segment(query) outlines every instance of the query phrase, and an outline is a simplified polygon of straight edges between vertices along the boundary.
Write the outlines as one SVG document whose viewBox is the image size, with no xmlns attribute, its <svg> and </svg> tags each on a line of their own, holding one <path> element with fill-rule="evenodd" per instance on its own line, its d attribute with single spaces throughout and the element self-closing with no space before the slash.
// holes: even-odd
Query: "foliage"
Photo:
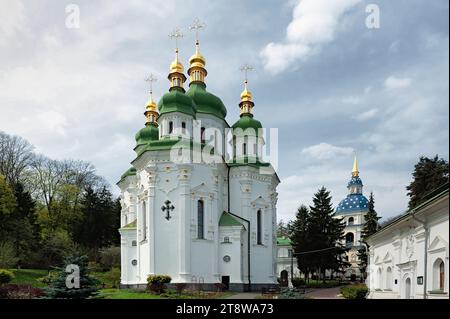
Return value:
<svg viewBox="0 0 450 319">
<path fill-rule="evenodd" d="M 46 285 L 48 285 L 56 279 L 58 275 L 58 273 L 54 271 L 50 271 L 46 276 L 41 277 L 37 279 L 38 281 Z"/>
<path fill-rule="evenodd" d="M 148 282 L 147 289 L 151 292 L 157 294 L 161 294 L 165 292 L 166 290 L 166 283 L 170 283 L 171 281 L 171 277 L 167 275 L 149 275 L 147 278 L 147 284 Z"/>
<path fill-rule="evenodd" d="M 58 298 L 81 299 L 92 297 L 98 294 L 98 289 L 99 281 L 93 277 L 89 275 L 88 262 L 87 256 L 83 256 L 73 255 L 65 259 L 65 267 L 56 269 L 58 270 L 58 274 L 55 279 L 51 281 L 49 287 L 45 289 L 46 295 L 50 298 L 54 299 Z M 66 272 L 67 266 L 74 265 L 79 266 L 79 280 L 80 288 L 68 288 L 66 283 L 67 277 L 70 273 Z"/>
<path fill-rule="evenodd" d="M 11 284 L 24 285 L 29 285 L 36 288 L 40 288 L 48 285 L 44 283 L 40 280 L 45 276 L 48 275 L 48 270 L 34 269 L 14 269 L 12 270 L 11 270 L 14 274 L 15 277 L 11 283 Z"/>
<path fill-rule="evenodd" d="M 291 279 L 292 285 L 296 288 L 300 288 L 298 287 L 302 286 L 306 285 L 306 283 L 304 279 L 300 278 L 296 277 L 298 278 L 293 278 Z"/>
<path fill-rule="evenodd" d="M 11 136 L 0 131 L 0 175 L 4 176 L 10 185 L 16 185 L 24 176 L 31 162 L 34 157 L 33 152 L 33 146 L 26 140 L 18 136 Z"/>
<path fill-rule="evenodd" d="M 42 289 L 34 287 L 30 285 L 24 285 L 10 284 L 8 285 L 0 286 L 0 298 L 11 299 L 30 299 L 42 297 L 44 293 Z"/>
<path fill-rule="evenodd" d="M 104 274 L 104 278 L 106 282 L 107 282 L 109 287 L 114 288 L 119 288 L 121 275 L 120 269 L 116 267 L 113 267 L 113 268 Z"/>
<path fill-rule="evenodd" d="M 0 221 L 3 221 L 4 217 L 9 215 L 12 214 L 17 205 L 16 199 L 14 195 L 13 191 L 9 184 L 7 182 L 4 176 L 0 175 Z"/>
<path fill-rule="evenodd" d="M 16 258 L 16 253 L 12 243 L 8 242 L 0 242 L 0 267 L 3 268 L 12 268 L 17 264 L 18 260 L 17 256 Z"/>
<path fill-rule="evenodd" d="M 351 285 L 345 286 L 340 289 L 340 291 L 344 298 L 349 299 L 365 299 L 367 295 L 368 291 L 368 287 L 362 284 L 357 284 L 359 285 Z"/>
<path fill-rule="evenodd" d="M 41 266 L 47 269 L 59 265 L 63 263 L 65 258 L 75 252 L 75 247 L 72 241 L 68 232 L 62 229 L 58 229 L 49 234 L 47 238 L 44 238 L 43 242 L 41 246 L 39 259 L 41 260 Z"/>
<path fill-rule="evenodd" d="M 335 218 L 335 213 L 331 203 L 332 198 L 326 188 L 322 187 L 314 196 L 313 201 L 313 205 L 308 208 L 301 206 L 297 212 L 296 219 L 292 224 L 292 232 L 291 239 L 294 251 L 296 253 L 297 263 L 299 270 L 307 275 L 314 272 L 320 275 L 324 274 L 326 269 L 336 271 L 340 271 L 349 265 L 344 258 L 346 249 L 342 243 L 344 236 L 345 223 L 341 219 Z"/>
<path fill-rule="evenodd" d="M 277 237 L 288 237 L 290 236 L 290 232 L 289 223 L 287 224 L 282 220 L 280 220 L 277 225 Z"/>
<path fill-rule="evenodd" d="M 278 299 L 304 299 L 304 294 L 300 293 L 297 289 L 283 288 L 282 288 L 278 297 Z"/>
<path fill-rule="evenodd" d="M 365 220 L 361 234 L 362 242 L 366 244 L 368 249 L 366 241 L 367 238 L 379 230 L 380 226 L 378 220 L 379 222 L 380 216 L 379 218 L 375 209 L 375 201 L 373 193 L 371 192 L 369 197 L 368 210 L 364 217 Z M 364 274 L 366 270 L 367 266 L 368 258 L 366 250 L 367 248 L 363 247 L 359 249 L 357 254 L 359 258 L 359 267 L 362 274 Z"/>
<path fill-rule="evenodd" d="M 0 285 L 6 284 L 11 282 L 14 278 L 14 274 L 11 272 L 5 269 L 0 269 Z"/>
<path fill-rule="evenodd" d="M 120 247 L 110 247 L 100 250 L 100 266 L 101 266 L 103 270 L 108 270 L 113 268 L 114 267 L 120 267 L 121 257 L 121 251 Z"/>
<path fill-rule="evenodd" d="M 449 181 L 449 164 L 445 159 L 439 158 L 437 154 L 434 158 L 420 157 L 419 161 L 415 166 L 412 175 L 414 180 L 406 187 L 410 200 L 408 205 L 410 210 L 411 209 L 417 206 L 425 197 L 428 193 L 441 186 Z"/>
</svg>

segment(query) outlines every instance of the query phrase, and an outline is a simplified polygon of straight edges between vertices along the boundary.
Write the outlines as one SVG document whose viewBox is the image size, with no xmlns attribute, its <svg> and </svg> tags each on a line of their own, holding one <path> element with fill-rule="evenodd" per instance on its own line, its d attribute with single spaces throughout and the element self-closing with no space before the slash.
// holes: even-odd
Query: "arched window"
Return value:
<svg viewBox="0 0 450 319">
<path fill-rule="evenodd" d="M 377 281 L 377 289 L 382 289 L 382 272 L 381 268 L 378 268 L 377 273 L 377 279 L 376 277 Z"/>
<path fill-rule="evenodd" d="M 197 227 L 197 238 L 200 239 L 204 239 L 204 204 L 203 200 L 198 200 L 197 205 L 197 222 L 198 226 Z"/>
<path fill-rule="evenodd" d="M 257 149 L 257 145 L 255 142 L 254 147 L 254 155 L 257 155 L 258 151 Z"/>
<path fill-rule="evenodd" d="M 386 271 L 386 289 L 388 290 L 392 290 L 392 280 L 393 282 L 392 273 L 392 268 L 390 267 L 388 267 Z"/>
<path fill-rule="evenodd" d="M 247 144 L 245 143 L 243 143 L 242 147 L 242 151 L 243 155 L 247 155 Z"/>
<path fill-rule="evenodd" d="M 182 134 L 186 134 L 186 122 L 182 122 L 181 125 L 182 123 L 181 127 L 182 125 Z"/>
<path fill-rule="evenodd" d="M 444 291 L 445 281 L 445 265 L 443 260 L 439 258 L 434 262 L 433 267 L 433 289 L 435 290 L 439 290 Z"/>
<path fill-rule="evenodd" d="M 346 246 L 349 247 L 353 246 L 354 242 L 354 234 L 350 232 L 346 234 L 345 237 L 346 242 Z"/>
<path fill-rule="evenodd" d="M 257 213 L 257 243 L 258 245 L 262 245 L 262 214 L 261 210 L 258 210 Z"/>
<path fill-rule="evenodd" d="M 201 143 L 205 143 L 206 140 L 205 135 L 205 129 L 203 126 L 201 129 Z"/>
<path fill-rule="evenodd" d="M 348 220 L 348 225 L 353 225 L 354 223 L 354 218 L 352 217 L 351 216 Z"/>
<path fill-rule="evenodd" d="M 172 134 L 173 132 L 173 123 L 171 120 L 169 123 L 169 134 Z"/>
</svg>

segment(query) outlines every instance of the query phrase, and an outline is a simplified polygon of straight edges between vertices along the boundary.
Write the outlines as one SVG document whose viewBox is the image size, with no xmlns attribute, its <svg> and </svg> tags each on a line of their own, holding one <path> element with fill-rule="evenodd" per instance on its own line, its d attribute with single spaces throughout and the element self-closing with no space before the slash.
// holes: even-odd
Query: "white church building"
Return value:
<svg viewBox="0 0 450 319">
<path fill-rule="evenodd" d="M 369 275 L 367 281 L 369 289 L 369 298 L 384 299 L 398 298 L 405 299 L 425 299 L 449 298 L 449 188 L 448 183 L 428 195 L 426 200 L 416 207 L 397 218 L 367 239 L 369 246 Z"/>
<path fill-rule="evenodd" d="M 239 291 L 250 289 L 254 291 L 277 284 L 276 263 L 276 222 L 277 186 L 280 181 L 271 164 L 262 160 L 264 141 L 261 123 L 253 118 L 254 103 L 246 81 L 239 105 L 241 117 L 231 128 L 226 120 L 227 109 L 219 98 L 206 90 L 205 78 L 207 74 L 205 58 L 200 54 L 198 40 L 195 54 L 189 59 L 189 90 L 184 89 L 186 78 L 177 50 L 168 75 L 170 88 L 157 105 L 151 97 L 146 106 L 146 126 L 136 134 L 136 157 L 117 185 L 121 188 L 121 287 L 146 287 L 148 275 L 169 275 L 172 279 L 171 284 L 182 283 L 201 283 L 205 289 L 213 289 L 215 284 L 222 283 L 227 289 Z"/>
</svg>

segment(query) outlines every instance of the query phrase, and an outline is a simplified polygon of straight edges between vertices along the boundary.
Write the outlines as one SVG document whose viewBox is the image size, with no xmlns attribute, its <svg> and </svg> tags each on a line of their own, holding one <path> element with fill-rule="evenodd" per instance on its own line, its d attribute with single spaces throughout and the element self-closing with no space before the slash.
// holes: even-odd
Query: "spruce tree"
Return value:
<svg viewBox="0 0 450 319">
<path fill-rule="evenodd" d="M 59 272 L 51 281 L 48 288 L 44 289 L 48 298 L 55 299 L 84 299 L 98 295 L 98 287 L 100 283 L 98 280 L 89 275 L 88 264 L 88 257 L 86 256 L 72 255 L 65 260 L 64 267 L 55 269 Z M 72 269 L 72 265 L 78 266 L 79 272 L 79 287 L 73 287 L 69 285 L 76 283 L 76 279 L 72 281 L 69 276 L 75 275 L 77 273 L 65 271 Z"/>
<path fill-rule="evenodd" d="M 309 232 L 309 211 L 307 207 L 302 204 L 297 210 L 296 217 L 294 221 L 290 225 L 291 235 L 290 233 L 290 238 L 292 245 L 293 250 L 296 255 L 297 267 L 307 278 L 310 271 L 311 266 L 307 255 L 302 255 L 301 252 L 306 252 L 310 250 Z"/>
<path fill-rule="evenodd" d="M 444 159 L 439 159 L 438 154 L 435 157 L 431 159 L 427 157 L 420 157 L 419 161 L 415 166 L 414 172 L 412 173 L 413 181 L 406 188 L 408 192 L 408 196 L 410 196 L 409 207 L 411 209 L 417 206 L 424 198 L 428 193 L 441 186 L 449 181 L 449 163 Z"/>
<path fill-rule="evenodd" d="M 318 273 L 323 275 L 326 270 L 339 271 L 348 265 L 343 256 L 346 251 L 343 243 L 345 224 L 343 220 L 335 217 L 335 212 L 331 204 L 332 198 L 326 188 L 322 187 L 314 196 L 313 201 L 313 206 L 310 206 L 310 212 L 308 236 L 310 241 L 310 246 L 311 250 L 319 250 L 306 256 L 311 261 L 311 266 L 315 266 Z"/>
<path fill-rule="evenodd" d="M 361 234 L 361 239 L 368 249 L 368 246 L 365 240 L 374 233 L 378 231 L 379 227 L 378 221 L 380 218 L 375 210 L 375 202 L 373 193 L 371 192 L 369 197 L 368 210 L 364 217 L 365 220 Z M 361 273 L 365 273 L 367 267 L 368 259 L 365 246 L 358 250 L 359 266 Z"/>
</svg>

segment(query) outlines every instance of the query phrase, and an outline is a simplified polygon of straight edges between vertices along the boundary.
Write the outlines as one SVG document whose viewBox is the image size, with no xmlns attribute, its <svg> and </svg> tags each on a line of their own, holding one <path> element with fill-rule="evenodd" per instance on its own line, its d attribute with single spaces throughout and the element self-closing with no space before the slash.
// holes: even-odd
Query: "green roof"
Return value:
<svg viewBox="0 0 450 319">
<path fill-rule="evenodd" d="M 123 179 L 127 177 L 128 176 L 135 176 L 136 174 L 136 168 L 133 167 L 129 168 L 123 175 L 122 173 L 121 179 Z"/>
<path fill-rule="evenodd" d="M 137 220 L 134 220 L 134 221 L 122 227 L 122 229 L 135 229 L 137 226 Z"/>
<path fill-rule="evenodd" d="M 151 123 L 149 123 L 136 134 L 135 138 L 138 146 L 144 145 L 153 140 L 158 140 L 159 136 L 159 132 L 158 128 L 155 124 Z"/>
<path fill-rule="evenodd" d="M 236 158 L 231 160 L 227 161 L 228 166 L 232 167 L 235 166 L 250 166 L 258 168 L 262 167 L 266 167 L 270 166 L 270 163 L 266 162 L 262 162 L 258 157 L 252 156 L 246 156 L 242 158 L 241 157 L 238 161 Z"/>
<path fill-rule="evenodd" d="M 158 109 L 161 115 L 168 113 L 174 112 L 178 112 L 193 116 L 195 119 L 196 110 L 196 106 L 194 101 L 186 94 L 182 91 L 173 87 L 169 92 L 163 95 L 158 104 Z"/>
<path fill-rule="evenodd" d="M 225 119 L 227 112 L 226 108 L 221 99 L 206 90 L 206 84 L 199 82 L 194 82 L 190 84 L 190 88 L 186 94 L 193 99 L 196 105 L 196 111 L 199 113 L 204 113 L 213 115 L 221 119 Z"/>
<path fill-rule="evenodd" d="M 243 130 L 245 135 L 245 130 L 249 129 L 253 129 L 255 132 L 256 137 L 258 134 L 258 129 L 262 129 L 262 125 L 260 121 L 254 119 L 251 115 L 245 114 L 240 117 L 240 119 L 231 127 L 234 129 L 240 128 Z"/>
<path fill-rule="evenodd" d="M 243 226 L 243 225 L 237 218 L 230 214 L 224 211 L 219 221 L 219 226 Z"/>
<path fill-rule="evenodd" d="M 277 245 L 284 246 L 288 246 L 292 245 L 292 243 L 290 239 L 286 237 L 277 237 Z"/>
</svg>

